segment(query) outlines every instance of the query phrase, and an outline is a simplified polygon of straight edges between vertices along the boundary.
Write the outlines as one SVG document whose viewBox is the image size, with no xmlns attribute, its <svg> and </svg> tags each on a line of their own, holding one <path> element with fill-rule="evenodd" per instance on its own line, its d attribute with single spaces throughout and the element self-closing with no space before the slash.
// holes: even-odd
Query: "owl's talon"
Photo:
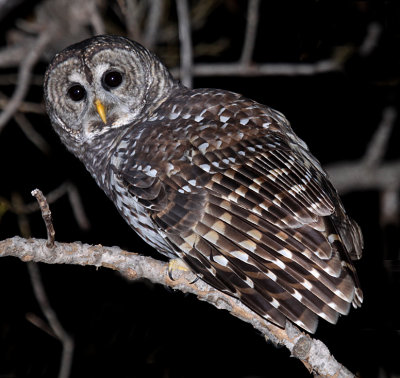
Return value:
<svg viewBox="0 0 400 378">
<path fill-rule="evenodd" d="M 196 276 L 194 280 L 188 283 L 190 284 L 191 284 L 191 285 L 196 283 L 200 278 L 199 276 Z"/>
<path fill-rule="evenodd" d="M 175 278 L 173 278 L 173 271 L 177 271 L 175 270 L 182 271 L 186 271 L 184 272 L 190 271 L 190 270 L 182 260 L 178 258 L 174 259 L 170 259 L 168 263 L 168 277 L 172 280 L 170 281 L 175 281 Z"/>
</svg>

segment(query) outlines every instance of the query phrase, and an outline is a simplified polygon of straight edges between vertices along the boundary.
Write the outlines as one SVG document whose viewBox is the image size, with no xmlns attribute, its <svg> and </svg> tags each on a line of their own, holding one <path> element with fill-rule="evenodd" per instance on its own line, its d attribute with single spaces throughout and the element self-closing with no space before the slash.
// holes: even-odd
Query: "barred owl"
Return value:
<svg viewBox="0 0 400 378">
<path fill-rule="evenodd" d="M 358 225 L 348 217 L 336 191 L 321 166 L 302 140 L 295 135 L 288 121 L 281 113 L 235 93 L 216 89 L 188 89 L 175 80 L 157 57 L 137 43 L 119 36 L 98 36 L 69 47 L 55 56 L 46 73 L 44 86 L 46 107 L 54 128 L 67 148 L 80 159 L 129 225 L 150 245 L 170 258 L 178 258 L 200 278 L 215 288 L 236 298 L 259 315 L 281 327 L 289 320 L 312 333 L 316 330 L 319 317 L 335 324 L 340 314 L 347 314 L 352 303 L 354 307 L 361 306 L 362 294 L 352 260 L 361 258 L 362 238 Z"/>
</svg>

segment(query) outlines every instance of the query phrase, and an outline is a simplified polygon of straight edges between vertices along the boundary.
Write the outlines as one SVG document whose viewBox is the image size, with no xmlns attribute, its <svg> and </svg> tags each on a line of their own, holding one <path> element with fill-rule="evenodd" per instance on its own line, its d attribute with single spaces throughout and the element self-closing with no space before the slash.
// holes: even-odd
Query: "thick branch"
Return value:
<svg viewBox="0 0 400 378">
<path fill-rule="evenodd" d="M 330 377 L 336 376 L 349 377 L 353 376 L 347 369 L 337 362 L 323 343 L 310 337 L 288 322 L 285 330 L 273 325 L 250 310 L 237 300 L 213 288 L 200 280 L 194 282 L 194 275 L 190 272 L 178 270 L 174 272 L 174 281 L 168 276 L 168 264 L 151 258 L 124 251 L 117 247 L 105 247 L 98 245 L 94 246 L 80 243 L 56 243 L 52 249 L 46 248 L 46 240 L 32 239 L 25 239 L 16 237 L 0 241 L 0 256 L 12 256 L 17 257 L 26 262 L 31 261 L 42 262 L 52 264 L 65 264 L 92 265 L 98 267 L 106 267 L 118 271 L 129 279 L 133 280 L 141 278 L 145 278 L 155 283 L 161 284 L 183 292 L 195 294 L 201 300 L 206 301 L 220 309 L 226 309 L 234 316 L 250 324 L 267 338 L 276 344 L 283 345 L 290 350 L 292 356 L 299 358 L 308 369 L 321 376 Z"/>
<path fill-rule="evenodd" d="M 383 191 L 389 188 L 396 188 L 400 187 L 400 161 L 388 162 L 376 168 L 371 169 L 362 161 L 344 161 L 330 164 L 324 167 L 327 171 L 337 190 L 342 194 L 353 191 L 374 190 Z"/>
</svg>

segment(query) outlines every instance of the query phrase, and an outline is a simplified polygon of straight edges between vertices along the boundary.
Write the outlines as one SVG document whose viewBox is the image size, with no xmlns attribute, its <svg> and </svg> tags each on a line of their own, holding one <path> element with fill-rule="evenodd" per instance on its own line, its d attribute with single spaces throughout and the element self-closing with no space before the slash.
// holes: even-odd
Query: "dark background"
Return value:
<svg viewBox="0 0 400 378">
<path fill-rule="evenodd" d="M 297 134 L 306 141 L 314 155 L 324 164 L 339 161 L 360 159 L 381 119 L 383 109 L 388 106 L 398 107 L 400 71 L 400 1 L 288 1 L 261 1 L 259 27 L 254 56 L 255 62 L 314 62 L 328 58 L 337 53 L 348 52 L 343 71 L 310 76 L 248 77 L 211 77 L 194 79 L 194 86 L 222 88 L 238 92 L 283 112 L 288 118 Z M 190 296 L 145 282 L 128 282 L 115 272 L 103 268 L 47 265 L 41 264 L 40 268 L 49 298 L 65 329 L 74 337 L 76 346 L 71 377 L 241 377 L 310 376 L 305 368 L 284 349 L 277 349 L 268 343 L 250 326 Z M 321 321 L 315 337 L 324 342 L 339 361 L 360 377 L 394 377 L 400 375 L 399 312 L 399 273 L 398 269 L 399 233 L 398 220 L 384 225 L 380 221 L 380 193 L 373 190 L 348 194 L 342 198 L 347 211 L 360 225 L 364 233 L 365 247 L 363 258 L 356 265 L 364 292 L 365 301 L 361 309 L 353 310 L 334 326 Z M 125 249 L 162 258 L 137 237 L 126 224 L 80 163 L 64 149 L 45 115 L 29 115 L 30 122 L 52 147 L 49 156 L 40 152 L 11 120 L 0 135 L 0 198 L 9 201 L 17 192 L 25 203 L 32 202 L 31 190 L 38 187 L 46 194 L 68 179 L 78 187 L 91 227 L 86 231 L 79 229 L 66 196 L 51 205 L 57 241 L 80 241 L 94 244 L 117 245 Z M 3 258 L 0 262 L 0 377 L 57 377 L 61 348 L 60 342 L 25 320 L 29 312 L 43 317 L 34 297 L 25 264 L 15 258 Z M 237 60 L 240 56 L 246 22 L 247 1 L 215 1 L 215 6 L 203 26 L 193 31 L 194 45 L 222 40 L 227 46 L 216 55 L 196 54 L 194 62 L 227 62 Z M 363 57 L 356 51 L 365 38 L 367 26 L 375 21 L 383 28 L 378 44 L 369 56 Z M 31 18 L 37 1 L 13 9 L 2 23 L 3 42 L 18 18 Z M 0 213 L 0 240 L 20 234 L 17 215 L 10 211 Z M 178 40 L 158 44 L 155 49 L 171 68 L 178 63 Z M 399 121 L 397 120 L 384 161 L 399 159 Z M 45 229 L 40 214 L 36 212 L 28 217 L 33 238 L 45 238 Z M 170 1 L 166 9 L 165 22 L 176 23 L 175 3 Z M 111 1 L 102 12 L 115 24 L 119 24 Z M 31 87 L 27 100 L 41 102 L 41 88 Z M 42 75 L 47 64 L 44 60 L 36 66 L 35 73 Z M 15 87 L 3 86 L 0 90 L 10 95 Z M 1 74 L 17 72 L 4 69 Z"/>
</svg>

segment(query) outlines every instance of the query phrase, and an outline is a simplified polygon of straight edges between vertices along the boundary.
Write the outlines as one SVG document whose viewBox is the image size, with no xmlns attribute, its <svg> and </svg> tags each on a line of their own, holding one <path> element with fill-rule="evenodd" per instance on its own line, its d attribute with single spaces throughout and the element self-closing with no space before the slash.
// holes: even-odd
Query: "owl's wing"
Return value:
<svg viewBox="0 0 400 378">
<path fill-rule="evenodd" d="M 279 133 L 245 139 L 238 142 L 229 141 L 224 148 L 214 137 L 214 143 L 209 139 L 194 138 L 183 159 L 169 162 L 169 174 L 141 172 L 127 168 L 119 173 L 129 188 L 131 194 L 148 209 L 150 216 L 180 256 L 193 271 L 214 287 L 238 298 L 247 306 L 262 316 L 283 327 L 287 318 L 310 332 L 315 332 L 319 316 L 332 323 L 336 322 L 339 314 L 347 314 L 350 304 L 359 305 L 363 297 L 349 256 L 361 250 L 361 239 L 357 227 L 345 214 L 336 193 L 323 172 L 299 152 L 295 151 Z"/>
</svg>

